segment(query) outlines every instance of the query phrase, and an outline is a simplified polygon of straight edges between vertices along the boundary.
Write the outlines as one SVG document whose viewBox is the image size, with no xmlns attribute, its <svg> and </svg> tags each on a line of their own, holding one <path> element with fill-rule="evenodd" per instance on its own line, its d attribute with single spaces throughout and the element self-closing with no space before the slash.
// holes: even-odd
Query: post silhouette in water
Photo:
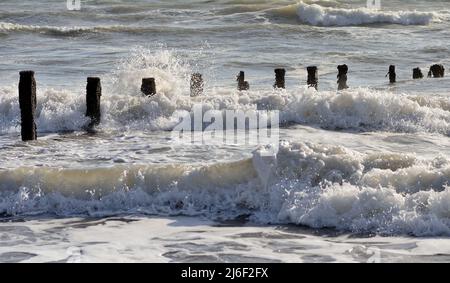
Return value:
<svg viewBox="0 0 450 283">
<path fill-rule="evenodd" d="M 389 76 L 389 80 L 391 84 L 397 83 L 396 82 L 396 67 L 394 65 L 390 65 L 389 70 L 386 76 L 386 77 Z"/>
<path fill-rule="evenodd" d="M 198 96 L 203 94 L 204 88 L 204 83 L 203 79 L 202 74 L 198 73 L 194 73 L 191 77 L 190 88 L 190 96 L 193 97 Z"/>
<path fill-rule="evenodd" d="M 348 66 L 344 64 L 345 65 L 340 65 L 337 67 L 338 71 L 338 77 L 337 75 L 338 82 L 337 80 L 338 86 L 338 90 L 342 90 L 347 89 L 349 88 L 347 84 L 347 80 Z"/>
<path fill-rule="evenodd" d="M 241 70 L 237 77 L 238 86 L 238 90 L 241 91 L 249 90 L 250 87 L 248 82 L 246 81 L 245 80 L 245 72 Z"/>
<path fill-rule="evenodd" d="M 101 120 L 101 101 L 102 91 L 101 82 L 100 78 L 96 77 L 87 77 L 86 98 L 86 104 L 87 108 L 86 112 L 86 116 L 90 118 L 91 120 L 89 124 L 90 128 L 99 124 Z"/>
<path fill-rule="evenodd" d="M 414 68 L 413 71 L 413 79 L 422 79 L 424 76 L 420 68 Z"/>
<path fill-rule="evenodd" d="M 310 66 L 306 68 L 308 73 L 307 83 L 309 87 L 314 87 L 317 91 L 318 89 L 318 68 L 315 66 Z"/>
<path fill-rule="evenodd" d="M 280 69 L 275 69 L 275 76 L 276 82 L 275 80 L 274 88 L 278 88 L 285 89 L 285 78 L 286 70 L 284 69 L 278 68 Z"/>
<path fill-rule="evenodd" d="M 142 81 L 141 90 L 144 95 L 148 96 L 152 96 L 156 94 L 156 85 L 155 78 L 143 78 Z"/>
<path fill-rule="evenodd" d="M 428 77 L 439 78 L 443 78 L 445 75 L 445 69 L 443 65 L 441 64 L 436 64 L 432 66 L 431 65 L 428 75 Z"/>
<path fill-rule="evenodd" d="M 19 92 L 19 102 L 21 114 L 21 136 L 23 141 L 31 141 L 37 139 L 37 130 L 35 120 L 35 113 L 37 104 L 36 91 L 36 82 L 34 76 L 34 71 L 20 71 Z"/>
</svg>

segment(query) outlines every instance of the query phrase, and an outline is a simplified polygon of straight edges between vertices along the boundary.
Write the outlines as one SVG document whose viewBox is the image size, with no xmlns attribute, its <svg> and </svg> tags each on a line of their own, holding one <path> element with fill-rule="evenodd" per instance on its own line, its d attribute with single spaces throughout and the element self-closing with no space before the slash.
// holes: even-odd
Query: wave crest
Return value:
<svg viewBox="0 0 450 283">
<path fill-rule="evenodd" d="M 419 160 L 414 157 L 385 152 L 381 154 L 363 154 L 338 146 L 283 142 L 277 155 L 268 156 L 266 151 L 271 151 L 270 147 L 264 147 L 254 152 L 253 158 L 240 161 L 201 166 L 183 165 L 121 165 L 105 168 L 63 169 L 41 167 L 6 169 L 0 170 L 0 214 L 17 215 L 55 214 L 61 216 L 89 215 L 94 216 L 108 216 L 126 213 L 161 215 L 202 215 L 213 219 L 222 218 L 228 219 L 243 215 L 250 215 L 251 220 L 260 223 L 299 224 L 317 228 L 336 228 L 344 231 L 389 234 L 412 234 L 418 236 L 450 235 L 450 212 L 448 204 L 450 197 L 450 162 L 441 158 L 434 160 Z"/>
<path fill-rule="evenodd" d="M 381 11 L 365 8 L 351 9 L 324 7 L 316 4 L 307 4 L 300 2 L 297 12 L 298 18 L 302 23 L 315 26 L 357 26 L 362 25 L 385 24 L 412 25 L 426 25 L 439 18 L 437 13 L 431 12 L 405 11 Z"/>
</svg>

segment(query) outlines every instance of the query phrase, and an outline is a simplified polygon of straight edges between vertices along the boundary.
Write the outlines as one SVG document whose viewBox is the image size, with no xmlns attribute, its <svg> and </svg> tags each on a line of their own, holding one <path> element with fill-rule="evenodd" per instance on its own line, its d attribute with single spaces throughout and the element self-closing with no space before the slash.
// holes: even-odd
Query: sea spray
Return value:
<svg viewBox="0 0 450 283">
<path fill-rule="evenodd" d="M 234 109 L 243 111 L 280 110 L 280 123 L 285 124 L 300 124 L 318 126 L 325 129 L 336 130 L 376 131 L 380 130 L 403 133 L 429 132 L 450 136 L 450 114 L 447 101 L 440 97 L 429 97 L 425 98 L 403 94 L 394 94 L 387 91 L 377 91 L 366 88 L 360 88 L 349 90 L 337 95 L 333 92 L 321 91 L 318 95 L 305 88 L 301 88 L 280 93 L 274 93 L 274 90 L 252 92 L 241 96 L 237 94 L 221 95 L 210 93 L 203 97 L 190 99 L 188 88 L 179 83 L 173 83 L 174 77 L 164 77 L 165 71 L 161 71 L 161 92 L 151 98 L 143 97 L 136 86 L 119 85 L 117 94 L 106 92 L 102 102 L 102 111 L 104 118 L 100 127 L 110 130 L 120 130 L 124 129 L 149 131 L 164 130 L 171 130 L 179 124 L 177 117 L 180 111 L 193 112 L 194 105 L 201 105 L 206 110 L 214 110 L 222 112 L 225 118 L 226 110 Z M 39 88 L 38 93 L 37 122 L 39 131 L 48 133 L 82 130 L 86 120 L 84 116 L 86 106 L 82 94 L 69 91 Z M 18 107 L 17 96 L 13 88 L 0 88 L 0 133 L 10 133 L 19 131 L 18 124 L 20 111 Z"/>
</svg>

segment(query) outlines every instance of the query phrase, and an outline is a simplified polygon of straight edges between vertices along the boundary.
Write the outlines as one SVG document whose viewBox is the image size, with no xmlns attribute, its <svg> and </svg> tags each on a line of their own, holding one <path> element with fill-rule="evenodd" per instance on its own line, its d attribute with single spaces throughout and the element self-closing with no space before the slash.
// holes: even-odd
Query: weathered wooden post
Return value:
<svg viewBox="0 0 450 283">
<path fill-rule="evenodd" d="M 337 75 L 338 81 L 337 80 L 338 85 L 338 90 L 342 90 L 347 89 L 349 88 L 347 84 L 347 80 L 348 66 L 344 64 L 345 65 L 340 65 L 337 67 L 338 71 L 338 77 Z"/>
<path fill-rule="evenodd" d="M 20 71 L 19 92 L 19 101 L 21 113 L 21 135 L 23 141 L 29 141 L 37 139 L 37 131 L 35 121 L 35 114 L 37 102 L 36 93 L 36 82 L 34 76 L 34 71 Z"/>
<path fill-rule="evenodd" d="M 202 95 L 202 94 L 204 90 L 204 83 L 203 79 L 202 74 L 198 73 L 194 73 L 191 77 L 190 88 L 190 96 L 193 97 L 197 96 Z"/>
<path fill-rule="evenodd" d="M 391 84 L 397 83 L 396 82 L 396 69 L 395 65 L 390 65 L 389 70 L 386 76 L 386 77 L 389 76 L 389 80 Z"/>
<path fill-rule="evenodd" d="M 156 83 L 154 78 L 143 78 L 142 81 L 141 90 L 144 95 L 148 96 L 152 96 L 156 94 Z"/>
<path fill-rule="evenodd" d="M 443 65 L 440 64 L 436 64 L 432 66 L 431 65 L 430 70 L 428 74 L 428 77 L 439 78 L 443 78 L 445 74 L 445 69 Z"/>
<path fill-rule="evenodd" d="M 420 68 L 414 68 L 413 71 L 413 79 L 422 79 L 424 76 Z"/>
<path fill-rule="evenodd" d="M 286 89 L 285 88 L 285 78 L 286 70 L 284 69 L 278 68 L 280 69 L 275 69 L 275 81 L 274 88 Z"/>
<path fill-rule="evenodd" d="M 318 89 L 318 68 L 315 66 L 310 66 L 306 68 L 308 73 L 307 83 L 309 87 L 314 87 L 317 91 Z"/>
<path fill-rule="evenodd" d="M 249 90 L 250 87 L 248 82 L 246 81 L 245 80 L 245 75 L 244 71 L 240 71 L 239 75 L 237 76 L 238 88 L 239 91 Z"/>
<path fill-rule="evenodd" d="M 86 113 L 86 117 L 89 117 L 91 120 L 89 127 L 95 126 L 99 124 L 101 120 L 101 101 L 102 91 L 101 82 L 100 78 L 96 77 L 87 77 L 86 96 L 86 104 L 87 108 Z"/>
</svg>

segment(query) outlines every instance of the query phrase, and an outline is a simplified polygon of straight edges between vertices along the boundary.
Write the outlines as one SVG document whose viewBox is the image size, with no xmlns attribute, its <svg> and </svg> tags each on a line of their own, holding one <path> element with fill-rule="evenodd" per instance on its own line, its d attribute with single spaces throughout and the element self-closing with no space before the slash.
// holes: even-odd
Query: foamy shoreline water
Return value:
<svg viewBox="0 0 450 283">
<path fill-rule="evenodd" d="M 282 226 L 257 226 L 235 222 L 214 222 L 183 217 L 157 218 L 118 216 L 113 218 L 97 219 L 89 219 L 72 218 L 60 220 L 31 219 L 25 223 L 0 223 L 0 229 L 4 231 L 4 240 L 0 246 L 0 262 L 53 262 L 72 263 L 95 262 L 165 262 L 254 263 L 301 262 L 310 263 L 331 262 L 448 262 L 450 248 L 446 239 L 431 239 L 367 237 L 358 238 L 352 235 L 325 230 L 312 230 L 304 227 Z"/>
</svg>

